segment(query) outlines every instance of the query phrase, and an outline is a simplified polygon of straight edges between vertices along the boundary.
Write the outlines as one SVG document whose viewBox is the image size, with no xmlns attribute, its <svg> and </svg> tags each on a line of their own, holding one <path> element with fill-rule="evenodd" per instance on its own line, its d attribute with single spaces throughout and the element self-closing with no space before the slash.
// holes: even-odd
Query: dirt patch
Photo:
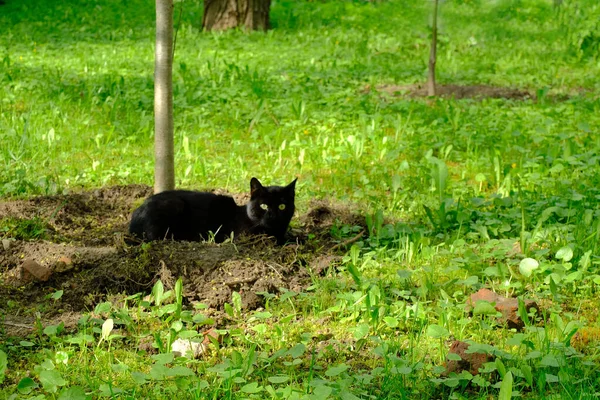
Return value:
<svg viewBox="0 0 600 400">
<path fill-rule="evenodd" d="M 451 84 L 443 85 L 436 85 L 437 96 L 446 98 L 465 99 L 497 98 L 519 100 L 536 99 L 535 93 L 520 89 L 485 85 L 455 85 Z M 421 84 L 414 84 L 410 85 L 381 85 L 376 88 L 379 92 L 383 92 L 395 96 L 424 97 L 428 97 L 426 85 Z"/>
<path fill-rule="evenodd" d="M 299 291 L 311 283 L 311 276 L 319 275 L 337 262 L 343 249 L 338 246 L 348 238 L 336 236 L 342 226 L 364 226 L 364 218 L 349 208 L 322 201 L 312 203 L 307 212 L 296 216 L 291 233 L 297 242 L 277 247 L 272 239 L 261 236 L 237 237 L 234 243 L 207 243 L 163 241 L 128 247 L 123 241 L 131 211 L 152 191 L 150 187 L 139 185 L 106 188 L 67 195 L 39 197 L 32 199 L 0 202 L 0 221 L 6 218 L 37 219 L 44 221 L 47 231 L 44 240 L 16 240 L 5 235 L 0 251 L 0 296 L 4 301 L 0 305 L 0 319 L 4 318 L 6 326 L 14 325 L 16 330 L 22 329 L 17 321 L 27 321 L 27 314 L 40 309 L 39 304 L 48 304 L 45 316 L 69 313 L 77 315 L 81 311 L 92 308 L 112 294 L 124 294 L 147 293 L 159 278 L 169 290 L 178 278 L 183 277 L 185 301 L 190 302 L 202 302 L 215 310 L 222 309 L 224 302 L 231 302 L 233 291 L 240 292 L 244 308 L 255 309 L 265 304 L 261 293 L 280 293 L 281 289 Z M 48 270 L 49 278 L 43 282 L 28 274 L 23 267 L 26 260 Z M 59 301 L 48 297 L 58 290 L 64 291 Z M 243 202 L 246 195 L 233 195 L 239 203 Z M 15 319 L 15 311 L 22 315 Z"/>
<path fill-rule="evenodd" d="M 26 200 L 0 202 L 0 220 L 6 218 L 30 219 L 37 218 L 45 223 L 47 230 L 46 235 L 49 240 L 56 243 L 61 242 L 88 246 L 113 245 L 118 234 L 125 232 L 130 215 L 138 202 L 152 193 L 152 188 L 144 185 L 129 185 L 105 188 L 67 195 L 47 196 L 41 196 Z"/>
</svg>

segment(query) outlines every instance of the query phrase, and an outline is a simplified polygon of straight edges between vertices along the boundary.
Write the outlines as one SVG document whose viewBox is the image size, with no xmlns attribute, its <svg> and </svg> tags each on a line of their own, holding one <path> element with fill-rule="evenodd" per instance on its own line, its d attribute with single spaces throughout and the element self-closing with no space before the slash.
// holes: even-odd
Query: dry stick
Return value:
<svg viewBox="0 0 600 400">
<path fill-rule="evenodd" d="M 2 323 L 7 326 L 17 327 L 22 328 L 28 329 L 32 329 L 35 328 L 31 325 L 16 323 L 4 321 Z"/>
<path fill-rule="evenodd" d="M 223 283 L 227 286 L 234 286 L 242 284 L 250 283 L 254 282 L 258 280 L 258 278 L 245 278 L 247 279 L 242 279 Z"/>
<path fill-rule="evenodd" d="M 347 247 L 347 246 L 352 244 L 361 239 L 365 232 L 366 231 L 362 230 L 357 235 L 349 239 L 334 246 L 331 250 L 334 251 L 342 247 Z"/>
<path fill-rule="evenodd" d="M 269 263 L 266 263 L 266 265 L 270 268 L 283 280 L 283 277 L 275 267 Z M 276 263 L 273 263 L 279 267 L 282 268 L 284 267 Z"/>
</svg>

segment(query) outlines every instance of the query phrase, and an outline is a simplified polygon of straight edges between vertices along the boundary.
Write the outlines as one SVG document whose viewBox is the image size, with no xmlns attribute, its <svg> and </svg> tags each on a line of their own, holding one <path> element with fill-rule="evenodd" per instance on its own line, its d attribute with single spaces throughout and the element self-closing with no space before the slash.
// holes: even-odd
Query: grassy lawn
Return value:
<svg viewBox="0 0 600 400">
<path fill-rule="evenodd" d="M 203 5 L 195 0 L 175 4 L 177 36 L 174 70 L 176 177 L 178 187 L 246 192 L 253 175 L 270 184 L 285 184 L 298 176 L 297 207 L 300 213 L 315 199 L 329 199 L 361 211 L 367 231 L 324 276 L 315 276 L 307 290 L 270 295 L 263 310 L 244 311 L 237 293 L 225 308 L 228 323 L 218 326 L 222 340 L 197 360 L 173 356 L 168 347 L 175 339 L 195 337 L 213 322 L 203 317 L 204 309 L 183 307 L 177 286 L 165 296 L 158 284 L 149 298 L 134 295 L 125 302 L 102 302 L 82 318 L 76 330 L 67 332 L 59 325 L 41 326 L 26 339 L 5 335 L 0 324 L 0 396 L 19 399 L 152 398 L 418 399 L 435 398 L 510 398 L 510 393 L 529 399 L 594 398 L 600 396 L 600 74 L 600 5 L 594 0 L 564 0 L 559 8 L 550 0 L 447 0 L 441 4 L 437 83 L 515 88 L 532 94 L 528 99 L 482 98 L 421 98 L 383 90 L 392 85 L 411 85 L 425 82 L 428 55 L 430 3 L 410 0 L 364 1 L 274 1 L 271 8 L 272 30 L 267 33 L 204 33 L 199 30 Z M 4 200 L 133 183 L 153 184 L 153 112 L 154 2 L 147 0 L 68 0 L 60 1 L 10 0 L 0 7 L 0 196 Z M 494 308 L 476 307 L 473 316 L 464 309 L 470 294 L 487 287 L 502 295 L 537 300 L 543 315 L 531 314 L 522 306 L 523 331 L 498 326 Z M 477 349 L 494 357 L 477 376 L 467 372 L 442 374 L 451 340 L 472 341 Z M 140 350 L 140 338 L 150 333 L 158 354 Z M 15 222 L 0 215 L 0 233 L 14 231 Z M 345 239 L 354 235 L 354 226 L 341 226 Z M 44 306 L 51 308 L 61 294 L 53 292 Z M 3 305 L 0 298 L 0 323 L 4 312 L 19 305 Z M 107 319 L 120 326 L 111 335 Z"/>
</svg>

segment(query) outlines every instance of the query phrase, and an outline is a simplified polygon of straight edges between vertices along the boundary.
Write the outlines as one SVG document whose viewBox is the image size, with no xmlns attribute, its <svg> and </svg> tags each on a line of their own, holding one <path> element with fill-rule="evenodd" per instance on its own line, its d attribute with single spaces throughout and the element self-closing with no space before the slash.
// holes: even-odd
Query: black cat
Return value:
<svg viewBox="0 0 600 400">
<path fill-rule="evenodd" d="M 190 241 L 209 240 L 209 232 L 213 233 L 215 242 L 222 242 L 232 234 L 237 235 L 241 233 L 267 234 L 276 238 L 278 244 L 284 244 L 286 232 L 295 209 L 294 201 L 296 179 L 286 186 L 263 186 L 256 177 L 250 180 L 251 198 L 246 205 L 238 206 L 232 197 L 205 192 L 181 190 L 166 191 L 151 196 L 133 213 L 129 228 L 130 234 L 144 240 L 154 240 L 169 239 Z"/>
</svg>

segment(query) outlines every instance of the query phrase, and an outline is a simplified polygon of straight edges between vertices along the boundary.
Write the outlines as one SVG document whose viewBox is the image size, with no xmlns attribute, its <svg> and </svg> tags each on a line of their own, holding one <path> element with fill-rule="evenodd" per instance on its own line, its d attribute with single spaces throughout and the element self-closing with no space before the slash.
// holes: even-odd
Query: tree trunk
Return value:
<svg viewBox="0 0 600 400">
<path fill-rule="evenodd" d="M 436 66 L 437 35 L 437 24 L 438 4 L 438 0 L 433 0 L 434 4 L 433 16 L 432 31 L 432 39 L 431 43 L 429 63 L 428 68 L 428 77 L 427 86 L 428 96 L 435 96 L 436 94 L 435 70 Z"/>
<path fill-rule="evenodd" d="M 271 0 L 204 0 L 204 13 L 202 25 L 204 30 L 211 30 L 220 31 L 238 27 L 242 27 L 248 30 L 261 30 L 265 31 L 270 28 L 269 17 L 269 12 Z"/>
<path fill-rule="evenodd" d="M 156 0 L 156 33 L 154 102 L 155 124 L 155 177 L 154 192 L 158 193 L 167 190 L 173 190 L 175 185 L 174 168 L 173 119 L 172 65 L 173 61 L 173 0 Z"/>
</svg>

